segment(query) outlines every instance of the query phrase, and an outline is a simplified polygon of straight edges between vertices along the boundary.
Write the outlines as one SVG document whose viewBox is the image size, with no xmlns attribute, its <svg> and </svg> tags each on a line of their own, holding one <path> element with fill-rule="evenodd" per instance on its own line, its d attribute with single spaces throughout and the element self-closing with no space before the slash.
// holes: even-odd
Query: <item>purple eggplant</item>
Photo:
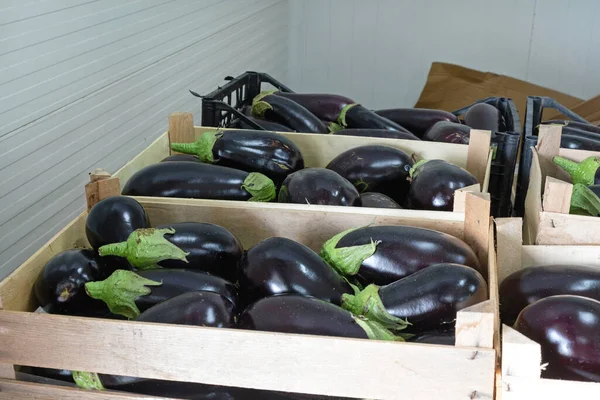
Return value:
<svg viewBox="0 0 600 400">
<path fill-rule="evenodd" d="M 239 241 L 231 232 L 220 226 L 208 223 L 186 222 L 160 226 L 153 228 L 135 231 L 126 241 L 100 247 L 99 252 L 102 256 L 109 255 L 127 258 L 131 265 L 139 269 L 149 269 L 159 267 L 181 269 L 179 268 L 196 269 L 208 272 L 233 282 L 237 280 L 239 266 L 243 253 L 243 248 Z"/>
<path fill-rule="evenodd" d="M 305 133 L 315 133 L 328 134 L 327 126 L 316 116 L 304 107 L 296 102 L 287 98 L 275 95 L 270 92 L 263 92 L 256 97 L 253 101 L 252 115 L 259 118 L 263 118 L 277 123 L 285 125 L 295 131 Z"/>
<path fill-rule="evenodd" d="M 263 298 L 252 304 L 240 315 L 237 326 L 242 329 L 289 333 L 329 336 L 384 340 L 399 340 L 389 331 L 377 323 L 354 315 L 338 306 L 319 299 L 298 295 L 286 294 Z"/>
<path fill-rule="evenodd" d="M 292 132 L 292 129 L 286 126 L 279 123 L 274 122 L 263 119 L 256 118 L 249 116 L 246 117 L 267 131 L 280 132 Z M 235 127 L 241 129 L 245 129 L 254 130 L 255 128 L 249 124 L 240 119 L 237 123 Z"/>
<path fill-rule="evenodd" d="M 593 133 L 600 134 L 600 127 L 596 126 L 592 124 L 574 121 L 568 120 L 549 120 L 542 123 L 545 124 L 555 124 L 564 125 L 565 127 L 578 129 Z"/>
<path fill-rule="evenodd" d="M 362 207 L 383 208 L 401 209 L 402 207 L 391 198 L 381 193 L 373 192 L 365 192 L 360 195 Z"/>
<path fill-rule="evenodd" d="M 283 203 L 313 204 L 320 205 L 361 206 L 360 194 L 352 184 L 347 180 L 334 171 L 324 168 L 307 168 L 291 174 L 285 179 L 279 192 L 278 201 Z"/>
<path fill-rule="evenodd" d="M 331 94 L 304 94 L 298 93 L 277 91 L 273 93 L 278 96 L 284 97 L 301 105 L 321 120 L 328 121 L 337 121 L 344 106 L 356 103 L 352 100 L 343 96 Z"/>
<path fill-rule="evenodd" d="M 514 328 L 541 346 L 543 363 L 548 363 L 546 369 L 542 371 L 542 378 L 600 382 L 600 302 L 586 297 L 570 295 L 559 295 L 549 297 L 539 300 L 523 309 L 515 322 Z"/>
<path fill-rule="evenodd" d="M 459 123 L 459 119 L 453 114 L 443 110 L 415 108 L 399 108 L 395 109 L 387 109 L 374 111 L 379 115 L 392 121 L 405 128 L 420 138 L 435 124 L 438 122 L 443 121 L 454 123 Z"/>
<path fill-rule="evenodd" d="M 380 192 L 389 196 L 400 204 L 404 204 L 407 198 L 410 185 L 408 181 L 409 172 L 413 165 L 412 156 L 398 149 L 392 147 L 379 145 L 366 145 L 347 150 L 336 157 L 328 164 L 326 168 L 336 172 L 353 184 L 360 193 L 368 191 Z"/>
<path fill-rule="evenodd" d="M 68 250 L 58 254 L 48 261 L 40 273 L 34 285 L 34 291 L 39 304 L 47 313 L 100 317 L 107 316 L 111 313 L 103 302 L 90 298 L 86 294 L 84 285 L 88 282 L 104 279 L 114 271 L 94 250 L 82 249 Z"/>
<path fill-rule="evenodd" d="M 453 346 L 455 345 L 455 329 L 448 329 L 446 330 L 441 330 L 427 331 L 419 333 L 411 337 L 406 341 L 410 342 L 428 344 L 446 345 Z"/>
<path fill-rule="evenodd" d="M 102 246 L 111 243 L 127 240 L 130 234 L 137 229 L 145 228 L 149 228 L 150 224 L 148 216 L 142 205 L 133 198 L 122 196 L 114 196 L 102 200 L 92 207 L 86 219 L 86 236 L 92 248 L 96 250 Z"/>
<path fill-rule="evenodd" d="M 437 142 L 441 142 L 463 144 L 468 144 L 470 139 L 470 127 L 462 124 L 444 121 L 440 121 L 433 125 L 423 136 L 423 140 Z"/>
<path fill-rule="evenodd" d="M 578 163 L 560 156 L 555 156 L 552 161 L 568 173 L 571 177 L 573 184 L 580 184 L 588 186 L 593 185 L 600 184 L 600 157 L 591 156 Z"/>
<path fill-rule="evenodd" d="M 463 168 L 442 160 L 418 161 L 409 172 L 412 179 L 408 196 L 408 206 L 413 209 L 443 211 L 452 211 L 454 203 L 454 192 L 458 189 L 476 184 L 478 183 L 476 178 Z"/>
<path fill-rule="evenodd" d="M 343 276 L 353 277 L 364 286 L 373 283 L 377 285 L 384 285 L 397 281 L 433 264 L 446 263 L 453 263 L 465 265 L 481 271 L 480 265 L 476 255 L 468 245 L 456 237 L 440 232 L 428 229 L 406 226 L 376 226 L 372 227 L 353 228 L 343 232 L 326 241 L 321 250 L 321 257 L 326 261 Z"/>
<path fill-rule="evenodd" d="M 561 134 L 561 148 L 565 148 L 581 150 L 596 151 L 600 151 L 600 138 L 592 138 L 583 136 L 579 134 L 574 134 Z M 588 133 L 588 135 L 596 135 L 594 134 Z"/>
<path fill-rule="evenodd" d="M 199 291 L 214 292 L 224 297 L 235 306 L 237 302 L 238 292 L 235 286 L 222 278 L 200 271 L 177 269 L 166 269 L 162 268 L 136 272 L 121 270 L 115 271 L 110 277 L 103 281 L 89 282 L 85 285 L 86 291 L 90 297 L 104 301 L 113 313 L 129 318 L 135 318 L 142 312 L 164 301 L 188 292 Z"/>
<path fill-rule="evenodd" d="M 300 151 L 294 142 L 283 136 L 273 132 L 269 132 L 246 130 L 216 130 L 205 132 L 195 143 L 171 143 L 171 149 L 183 153 L 197 155 L 202 162 L 238 169 L 249 172 L 258 172 L 263 174 L 279 184 L 291 173 L 304 168 L 304 161 Z"/>
<path fill-rule="evenodd" d="M 502 321 L 508 325 L 512 325 L 521 311 L 527 306 L 543 298 L 555 295 L 578 295 L 595 299 L 600 301 L 600 271 L 598 267 L 578 265 L 548 265 L 546 266 L 533 266 L 522 269 L 511 274 L 501 283 L 499 291 L 500 297 L 500 310 Z"/>
<path fill-rule="evenodd" d="M 382 129 L 343 129 L 332 132 L 333 135 L 351 136 L 370 137 L 389 138 L 393 139 L 414 140 L 421 140 L 411 133 L 407 131 L 397 131 Z"/>
<path fill-rule="evenodd" d="M 175 161 L 182 162 L 180 161 L 195 162 L 201 162 L 199 158 L 197 156 L 186 154 L 175 154 L 170 156 L 169 156 L 160 161 L 161 162 L 171 162 Z"/>
<path fill-rule="evenodd" d="M 201 163 L 185 162 L 166 162 L 151 165 L 143 168 L 131 176 L 122 191 L 122 195 L 135 196 L 168 197 L 227 200 L 250 201 L 260 201 L 267 202 L 274 199 L 276 194 L 274 182 L 262 174 L 254 172 L 250 173 L 231 168 Z"/>
<path fill-rule="evenodd" d="M 402 126 L 388 119 L 381 116 L 357 103 L 344 107 L 337 122 L 344 128 L 359 129 L 380 129 L 413 133 Z"/>
<path fill-rule="evenodd" d="M 371 321 L 375 321 L 391 329 L 406 329 L 411 332 L 421 332 L 451 327 L 455 320 L 457 311 L 486 300 L 488 296 L 487 285 L 485 280 L 479 272 L 472 268 L 464 265 L 448 263 L 442 263 L 428 266 L 402 279 L 381 287 L 373 284 L 366 287 L 356 295 L 344 294 L 342 300 L 342 307 L 355 314 L 364 316 Z"/>
<path fill-rule="evenodd" d="M 502 114 L 498 108 L 486 103 L 478 103 L 469 108 L 463 117 L 465 124 L 474 129 L 487 130 L 494 132 L 506 132 L 506 123 Z"/>
<path fill-rule="evenodd" d="M 318 298 L 335 304 L 340 305 L 343 294 L 354 294 L 353 288 L 345 279 L 340 276 L 312 250 L 305 246 L 292 240 L 280 237 L 274 237 L 265 240 L 249 249 L 244 257 L 241 268 L 240 281 L 241 292 L 245 295 L 247 304 L 268 296 L 283 294 L 296 294 Z"/>
</svg>

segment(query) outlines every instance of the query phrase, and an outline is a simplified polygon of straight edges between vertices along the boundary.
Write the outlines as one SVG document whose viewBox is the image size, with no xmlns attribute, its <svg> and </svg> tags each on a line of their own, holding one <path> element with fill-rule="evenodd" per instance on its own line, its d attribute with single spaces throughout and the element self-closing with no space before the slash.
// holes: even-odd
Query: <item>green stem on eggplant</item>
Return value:
<svg viewBox="0 0 600 400">
<path fill-rule="evenodd" d="M 261 101 L 265 97 L 274 94 L 278 92 L 278 90 L 271 90 L 269 91 L 262 91 L 256 96 L 255 97 L 252 102 L 252 106 Z"/>
<path fill-rule="evenodd" d="M 334 133 L 344 129 L 344 127 L 339 124 L 335 122 L 330 122 L 328 125 L 329 134 L 330 133 Z"/>
<path fill-rule="evenodd" d="M 274 182 L 266 176 L 260 173 L 252 172 L 248 176 L 244 181 L 241 187 L 253 196 L 247 201 L 258 202 L 269 202 L 275 199 L 276 195 L 276 190 Z"/>
<path fill-rule="evenodd" d="M 346 118 L 346 113 L 347 113 L 349 109 L 358 105 L 358 103 L 353 103 L 355 104 L 350 104 L 343 107 L 340 113 L 340 115 L 337 122 L 338 122 L 340 126 L 345 127 L 343 128 L 347 127 Z"/>
<path fill-rule="evenodd" d="M 395 341 L 404 342 L 405 338 L 399 335 L 395 335 L 390 331 L 380 324 L 376 322 L 361 316 L 353 315 L 351 316 L 357 324 L 364 330 L 367 335 L 368 339 L 375 340 Z"/>
<path fill-rule="evenodd" d="M 351 276 L 356 275 L 363 261 L 374 254 L 379 243 L 374 241 L 364 245 L 336 248 L 339 241 L 347 234 L 359 228 L 351 228 L 336 235 L 325 242 L 321 250 L 320 254 L 323 259 L 339 273 L 343 276 Z"/>
<path fill-rule="evenodd" d="M 571 208 L 570 213 L 572 214 L 596 216 L 600 216 L 600 198 L 591 190 L 586 186 L 582 184 L 574 184 L 571 201 Z"/>
<path fill-rule="evenodd" d="M 419 160 L 413 165 L 409 171 L 409 177 L 410 179 L 414 179 L 418 173 L 419 168 L 429 160 Z"/>
<path fill-rule="evenodd" d="M 218 139 L 223 136 L 222 132 L 216 130 L 205 132 L 196 142 L 190 143 L 171 143 L 171 149 L 180 153 L 196 155 L 203 162 L 208 163 L 212 163 L 216 161 L 213 154 L 213 147 Z"/>
<path fill-rule="evenodd" d="M 94 373 L 76 371 L 72 371 L 72 376 L 74 380 L 78 387 L 88 390 L 105 390 L 105 389 L 100 380 L 98 374 Z"/>
<path fill-rule="evenodd" d="M 259 101 L 253 104 L 251 114 L 256 117 L 263 118 L 266 112 L 272 110 L 273 108 L 270 104 L 264 101 Z"/>
<path fill-rule="evenodd" d="M 99 254 L 102 256 L 118 256 L 126 258 L 132 266 L 140 269 L 159 268 L 158 262 L 169 259 L 181 260 L 188 263 L 186 256 L 190 254 L 185 252 L 178 247 L 167 240 L 163 235 L 176 233 L 174 229 L 165 229 L 147 228 L 145 229 L 138 229 L 131 233 L 126 242 L 115 243 L 106 245 L 99 248 Z"/>
<path fill-rule="evenodd" d="M 105 302 L 112 313 L 117 315 L 121 315 L 130 319 L 136 318 L 141 313 L 135 302 L 138 297 L 144 296 L 150 294 L 152 290 L 147 286 L 159 286 L 163 283 L 144 278 L 134 272 L 126 270 L 117 270 L 109 277 L 102 281 L 88 282 L 85 286 L 86 293 L 93 298 Z"/>
<path fill-rule="evenodd" d="M 380 324 L 386 328 L 396 330 L 402 330 L 411 324 L 407 321 L 389 314 L 385 308 L 379 294 L 379 285 L 370 284 L 357 295 L 344 294 L 342 297 L 342 307 L 356 315 L 361 315 L 367 318 Z"/>
<path fill-rule="evenodd" d="M 589 157 L 578 163 L 560 156 L 554 156 L 553 162 L 567 172 L 571 177 L 573 184 L 582 184 L 588 186 L 594 184 L 596 172 L 600 166 L 600 158 L 596 157 Z"/>
</svg>

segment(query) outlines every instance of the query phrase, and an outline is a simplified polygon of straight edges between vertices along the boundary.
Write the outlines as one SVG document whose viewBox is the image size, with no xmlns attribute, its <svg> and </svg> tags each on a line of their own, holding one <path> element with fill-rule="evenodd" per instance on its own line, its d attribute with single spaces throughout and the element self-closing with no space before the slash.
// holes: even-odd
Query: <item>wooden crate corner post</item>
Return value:
<svg viewBox="0 0 600 400">
<path fill-rule="evenodd" d="M 100 201 L 108 197 L 119 195 L 121 191 L 120 188 L 120 182 L 118 178 L 113 176 L 102 169 L 95 169 L 90 175 L 90 182 L 85 186 L 87 209 L 88 213 L 92 207 Z"/>
<path fill-rule="evenodd" d="M 487 176 L 487 166 L 490 155 L 491 131 L 471 129 L 468 149 L 466 169 L 476 178 L 478 182 L 481 182 L 483 186 Z"/>
<path fill-rule="evenodd" d="M 532 378 L 537 379 L 541 378 L 541 346 L 537 343 L 529 339 L 517 331 L 503 324 L 502 335 L 502 372 L 503 380 L 508 377 Z"/>
<path fill-rule="evenodd" d="M 485 193 L 467 192 L 465 200 L 464 240 L 475 252 L 482 266 L 485 266 L 488 262 L 488 258 L 490 235 L 490 215 L 491 203 L 489 193 Z M 487 276 L 487 267 L 485 272 Z"/>
<path fill-rule="evenodd" d="M 186 112 L 176 112 L 169 115 L 168 120 L 168 126 L 169 148 L 170 154 L 176 154 L 177 152 L 170 151 L 171 143 L 188 143 L 192 142 L 195 134 L 193 118 L 193 114 Z"/>
<path fill-rule="evenodd" d="M 0 379 L 9 379 L 13 380 L 17 378 L 16 377 L 14 365 L 9 364 L 5 363 L 0 363 Z M 3 310 L 2 299 L 0 296 L 0 312 Z"/>
<path fill-rule="evenodd" d="M 562 125 L 541 125 L 539 128 L 538 142 L 536 148 L 539 160 L 542 176 L 542 185 L 545 185 L 546 177 L 548 176 L 557 177 L 560 169 L 553 161 L 554 157 L 559 155 L 562 130 Z"/>
<path fill-rule="evenodd" d="M 522 253 L 523 231 L 523 220 L 520 218 L 500 218 L 495 220 L 496 229 L 497 251 L 498 279 L 500 284 L 506 277 L 522 268 Z"/>
</svg>

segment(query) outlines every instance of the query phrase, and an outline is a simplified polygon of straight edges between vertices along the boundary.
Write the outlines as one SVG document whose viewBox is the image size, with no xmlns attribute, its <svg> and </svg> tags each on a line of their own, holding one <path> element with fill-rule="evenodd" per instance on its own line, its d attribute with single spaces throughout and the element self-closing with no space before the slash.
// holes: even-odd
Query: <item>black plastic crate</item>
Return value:
<svg viewBox="0 0 600 400">
<path fill-rule="evenodd" d="M 524 130 L 524 137 L 519 166 L 515 203 L 515 215 L 523 218 L 525 205 L 525 200 L 529 184 L 529 180 L 532 157 L 531 147 L 537 145 L 537 133 L 534 128 L 542 123 L 542 116 L 545 109 L 552 109 L 561 113 L 570 119 L 577 122 L 590 123 L 586 120 L 562 105 L 550 97 L 534 96 L 528 96 L 526 106 L 526 110 Z"/>
<path fill-rule="evenodd" d="M 493 156 L 490 175 L 489 190 L 491 201 L 491 214 L 495 217 L 509 217 L 512 213 L 511 195 L 519 146 L 521 139 L 521 125 L 517 109 L 513 101 L 509 98 L 495 97 L 490 97 L 453 112 L 457 116 L 462 116 L 472 105 L 480 103 L 486 103 L 498 108 L 501 112 L 505 120 L 507 128 L 507 132 L 493 132 L 491 140 L 491 144 L 493 151 Z"/>
</svg>

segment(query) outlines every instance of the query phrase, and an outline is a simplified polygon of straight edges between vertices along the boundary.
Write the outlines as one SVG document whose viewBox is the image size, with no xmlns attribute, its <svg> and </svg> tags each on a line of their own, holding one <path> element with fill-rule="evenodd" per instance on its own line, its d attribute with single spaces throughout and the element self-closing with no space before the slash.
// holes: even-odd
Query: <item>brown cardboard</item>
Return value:
<svg viewBox="0 0 600 400">
<path fill-rule="evenodd" d="M 599 95 L 586 101 L 583 101 L 577 105 L 570 107 L 571 110 L 589 122 L 596 125 L 600 124 L 600 95 Z M 556 113 L 545 118 L 546 119 L 556 119 L 560 117 L 560 114 Z"/>
<path fill-rule="evenodd" d="M 525 118 L 525 109 L 527 96 L 549 96 L 570 109 L 577 105 L 581 105 L 584 100 L 514 78 L 489 72 L 483 72 L 452 64 L 434 62 L 431 66 L 426 84 L 415 107 L 439 109 L 453 111 L 469 105 L 477 101 L 490 97 L 507 97 L 513 99 L 523 122 Z M 600 104 L 600 98 L 596 98 L 598 104 Z M 597 116 L 600 120 L 600 111 Z M 600 110 L 599 106 L 595 110 Z"/>
</svg>

